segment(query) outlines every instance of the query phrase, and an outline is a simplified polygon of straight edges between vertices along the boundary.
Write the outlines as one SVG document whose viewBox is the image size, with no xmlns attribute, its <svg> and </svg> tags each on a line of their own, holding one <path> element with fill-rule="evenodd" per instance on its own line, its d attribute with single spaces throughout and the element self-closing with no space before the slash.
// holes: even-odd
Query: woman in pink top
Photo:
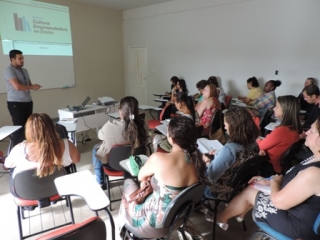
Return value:
<svg viewBox="0 0 320 240">
<path fill-rule="evenodd" d="M 212 119 L 217 109 L 220 109 L 220 104 L 217 98 L 217 91 L 216 86 L 212 84 L 207 84 L 203 90 L 202 94 L 204 99 L 196 106 L 196 110 L 200 118 L 200 125 L 204 126 L 203 127 L 203 130 L 202 135 L 208 135 L 210 131 L 210 127 Z"/>
<path fill-rule="evenodd" d="M 294 143 L 300 139 L 299 135 L 302 131 L 302 128 L 299 117 L 299 112 L 300 106 L 298 101 L 295 96 L 288 95 L 278 97 L 276 104 L 274 108 L 274 114 L 277 119 L 281 120 L 281 124 L 277 127 L 269 134 L 267 135 L 265 139 L 261 139 L 257 140 L 260 150 L 259 155 L 267 155 L 270 157 L 270 161 L 273 166 L 274 171 L 281 174 L 282 168 L 280 164 L 280 160 L 285 151 Z"/>
</svg>

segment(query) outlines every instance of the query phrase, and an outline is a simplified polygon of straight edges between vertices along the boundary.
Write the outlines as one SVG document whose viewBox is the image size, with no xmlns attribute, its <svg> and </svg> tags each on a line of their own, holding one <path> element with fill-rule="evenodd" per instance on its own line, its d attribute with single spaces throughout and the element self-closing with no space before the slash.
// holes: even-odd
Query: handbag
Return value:
<svg viewBox="0 0 320 240">
<path fill-rule="evenodd" d="M 135 202 L 136 204 L 140 204 L 144 202 L 147 197 L 152 193 L 153 193 L 153 189 L 151 185 L 150 181 L 145 181 L 145 185 L 144 188 L 140 188 L 135 191 L 131 194 L 130 194 L 128 202 L 129 203 Z"/>
<path fill-rule="evenodd" d="M 141 167 L 144 165 L 142 161 L 138 155 L 131 155 L 129 158 L 131 170 L 131 174 L 134 176 L 137 176 Z"/>
</svg>

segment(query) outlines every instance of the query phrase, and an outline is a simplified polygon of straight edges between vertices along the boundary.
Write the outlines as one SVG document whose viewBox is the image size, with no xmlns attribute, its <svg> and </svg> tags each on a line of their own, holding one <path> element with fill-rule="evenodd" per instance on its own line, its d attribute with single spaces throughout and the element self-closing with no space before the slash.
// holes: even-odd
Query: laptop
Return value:
<svg viewBox="0 0 320 240">
<path fill-rule="evenodd" d="M 68 111 L 78 111 L 83 110 L 86 105 L 87 105 L 91 98 L 90 97 L 86 97 L 86 98 L 81 105 L 82 106 L 69 106 L 68 104 L 67 108 L 70 110 Z"/>
</svg>

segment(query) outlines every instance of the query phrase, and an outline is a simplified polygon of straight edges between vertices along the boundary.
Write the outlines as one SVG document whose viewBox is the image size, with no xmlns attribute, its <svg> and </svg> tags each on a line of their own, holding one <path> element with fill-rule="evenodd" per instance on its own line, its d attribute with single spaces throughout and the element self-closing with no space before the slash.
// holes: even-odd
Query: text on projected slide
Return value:
<svg viewBox="0 0 320 240">
<path fill-rule="evenodd" d="M 4 1 L 0 0 L 0 28 L 3 50 L 4 54 L 8 54 L 11 49 L 23 49 L 24 55 L 48 55 L 71 56 L 73 55 L 72 48 L 71 30 L 69 16 L 69 7 L 56 5 L 33 1 L 24 1 L 20 0 Z"/>
</svg>

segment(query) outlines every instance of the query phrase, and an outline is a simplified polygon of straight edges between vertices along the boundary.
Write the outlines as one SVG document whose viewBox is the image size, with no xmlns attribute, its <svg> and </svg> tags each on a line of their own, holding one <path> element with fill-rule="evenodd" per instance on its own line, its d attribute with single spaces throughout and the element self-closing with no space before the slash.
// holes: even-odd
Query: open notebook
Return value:
<svg viewBox="0 0 320 240">
<path fill-rule="evenodd" d="M 224 146 L 217 140 L 211 140 L 204 138 L 201 138 L 197 139 L 198 148 L 201 153 L 206 154 L 204 153 L 208 153 L 212 150 L 218 150 L 222 148 Z"/>
</svg>

